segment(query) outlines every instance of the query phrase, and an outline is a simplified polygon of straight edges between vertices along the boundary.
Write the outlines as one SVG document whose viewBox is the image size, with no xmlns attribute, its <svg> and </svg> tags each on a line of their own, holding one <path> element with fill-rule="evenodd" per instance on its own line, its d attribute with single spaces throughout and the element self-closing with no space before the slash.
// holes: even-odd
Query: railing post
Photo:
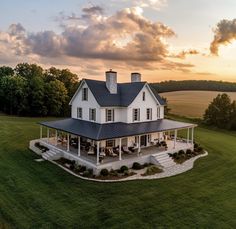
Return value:
<svg viewBox="0 0 236 229">
<path fill-rule="evenodd" d="M 121 161 L 122 160 L 121 153 L 121 138 L 119 138 L 119 160 Z"/>
<path fill-rule="evenodd" d="M 70 140 L 69 133 L 67 133 L 67 150 L 69 153 L 70 147 L 69 148 L 70 145 Z"/>
<path fill-rule="evenodd" d="M 80 158 L 80 136 L 78 136 L 78 155 Z"/>
<path fill-rule="evenodd" d="M 40 125 L 40 139 L 42 139 L 42 125 Z"/>
<path fill-rule="evenodd" d="M 99 143 L 101 142 L 97 141 L 97 165 L 99 165 L 99 146 L 100 144 Z"/>
</svg>

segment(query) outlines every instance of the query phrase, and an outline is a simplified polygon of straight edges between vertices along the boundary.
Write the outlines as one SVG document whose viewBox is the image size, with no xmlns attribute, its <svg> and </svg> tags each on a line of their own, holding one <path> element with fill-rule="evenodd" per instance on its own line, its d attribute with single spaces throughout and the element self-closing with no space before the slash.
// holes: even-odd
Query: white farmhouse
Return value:
<svg viewBox="0 0 236 229">
<path fill-rule="evenodd" d="M 146 82 L 141 82 L 141 74 L 137 73 L 131 73 L 131 82 L 127 83 L 117 83 L 117 73 L 111 70 L 106 72 L 106 81 L 101 81 L 86 79 L 82 80 L 79 87 L 70 102 L 71 108 L 71 118 L 57 121 L 40 122 L 40 137 L 39 141 L 51 150 L 43 154 L 44 158 L 50 160 L 62 157 L 69 159 L 93 169 L 96 174 L 103 168 L 112 169 L 117 169 L 124 165 L 131 167 L 134 162 L 145 163 L 152 163 L 164 166 L 170 166 L 174 163 L 168 154 L 181 150 L 193 149 L 193 137 L 195 124 L 186 123 L 169 120 L 164 118 L 164 109 L 165 103 L 154 89 Z M 187 129 L 186 138 L 178 138 L 178 130 Z M 43 136 L 43 127 L 46 127 L 47 136 Z"/>
</svg>

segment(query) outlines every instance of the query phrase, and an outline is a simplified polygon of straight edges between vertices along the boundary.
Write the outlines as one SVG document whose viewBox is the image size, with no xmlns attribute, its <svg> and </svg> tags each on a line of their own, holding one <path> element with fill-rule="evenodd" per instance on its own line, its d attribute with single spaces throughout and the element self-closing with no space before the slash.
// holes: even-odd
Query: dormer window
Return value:
<svg viewBox="0 0 236 229">
<path fill-rule="evenodd" d="M 145 101 L 145 95 L 146 97 L 145 93 L 144 91 L 142 95 L 143 101 Z"/>
<path fill-rule="evenodd" d="M 152 109 L 151 108 L 147 108 L 146 112 L 146 116 L 147 120 L 152 120 Z"/>
<path fill-rule="evenodd" d="M 83 88 L 82 91 L 82 101 L 87 101 L 88 99 L 88 88 Z"/>
<path fill-rule="evenodd" d="M 106 122 L 114 122 L 114 109 L 106 109 Z"/>
</svg>

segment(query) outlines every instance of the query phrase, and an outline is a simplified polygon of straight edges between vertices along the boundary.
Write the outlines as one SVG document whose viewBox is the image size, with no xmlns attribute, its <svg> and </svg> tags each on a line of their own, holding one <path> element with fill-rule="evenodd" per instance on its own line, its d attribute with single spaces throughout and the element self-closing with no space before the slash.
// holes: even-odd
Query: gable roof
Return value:
<svg viewBox="0 0 236 229">
<path fill-rule="evenodd" d="M 117 93 L 115 94 L 111 94 L 107 88 L 106 86 L 106 82 L 104 81 L 93 80 L 87 79 L 82 80 L 87 84 L 90 90 L 98 103 L 101 107 L 107 107 L 111 106 L 126 107 L 130 105 L 132 103 L 139 93 L 147 83 L 148 82 L 144 82 L 122 83 L 118 83 L 117 86 Z M 161 105 L 165 104 L 163 100 L 161 98 L 155 90 L 155 94 L 153 90 L 154 89 L 151 89 L 155 97 Z M 75 96 L 71 99 L 70 105 L 72 101 Z M 78 87 L 78 89 L 75 95 L 78 93 L 79 89 Z"/>
</svg>

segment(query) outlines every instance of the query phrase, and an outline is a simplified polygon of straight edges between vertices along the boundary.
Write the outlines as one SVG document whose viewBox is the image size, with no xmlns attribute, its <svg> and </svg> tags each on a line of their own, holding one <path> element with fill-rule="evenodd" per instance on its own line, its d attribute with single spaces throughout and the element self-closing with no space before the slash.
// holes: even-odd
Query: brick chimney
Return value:
<svg viewBox="0 0 236 229">
<path fill-rule="evenodd" d="M 132 83 L 137 82 L 141 82 L 141 74 L 136 72 L 132 73 L 131 74 L 131 81 Z"/>
<path fill-rule="evenodd" d="M 105 73 L 106 75 L 106 86 L 110 93 L 113 94 L 117 94 L 117 72 L 110 70 Z"/>
</svg>

